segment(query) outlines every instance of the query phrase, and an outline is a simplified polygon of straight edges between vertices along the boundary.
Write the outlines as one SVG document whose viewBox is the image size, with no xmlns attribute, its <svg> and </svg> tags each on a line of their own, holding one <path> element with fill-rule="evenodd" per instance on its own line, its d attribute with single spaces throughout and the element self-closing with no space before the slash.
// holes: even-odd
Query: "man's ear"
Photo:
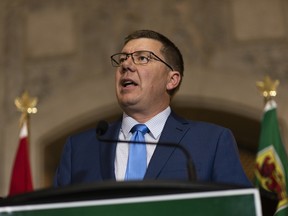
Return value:
<svg viewBox="0 0 288 216">
<path fill-rule="evenodd" d="M 181 76 L 179 72 L 177 71 L 170 71 L 169 74 L 167 84 L 166 86 L 167 90 L 171 90 L 176 88 L 180 83 L 181 79 Z"/>
</svg>

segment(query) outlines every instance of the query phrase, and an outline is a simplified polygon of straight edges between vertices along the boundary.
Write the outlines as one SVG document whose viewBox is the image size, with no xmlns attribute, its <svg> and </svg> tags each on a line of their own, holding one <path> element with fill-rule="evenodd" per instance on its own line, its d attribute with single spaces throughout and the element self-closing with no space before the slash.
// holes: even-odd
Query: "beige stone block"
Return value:
<svg viewBox="0 0 288 216">
<path fill-rule="evenodd" d="M 232 7 L 234 26 L 235 35 L 238 40 L 261 39 L 265 39 L 270 38 L 275 39 L 285 37 L 285 30 L 284 17 L 282 8 L 281 4 L 281 0 L 232 0 Z"/>
<path fill-rule="evenodd" d="M 60 10 L 45 9 L 47 10 L 41 11 L 33 12 L 27 15 L 27 36 L 26 40 L 28 56 L 33 57 L 38 57 L 58 55 L 68 54 L 76 50 L 76 41 L 75 30 L 74 26 L 73 13 L 66 9 Z"/>
</svg>

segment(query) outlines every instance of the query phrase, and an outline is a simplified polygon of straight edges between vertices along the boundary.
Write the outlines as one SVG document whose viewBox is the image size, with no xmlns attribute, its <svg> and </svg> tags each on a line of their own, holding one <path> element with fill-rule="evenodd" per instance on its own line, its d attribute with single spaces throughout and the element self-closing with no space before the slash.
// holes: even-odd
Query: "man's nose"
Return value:
<svg viewBox="0 0 288 216">
<path fill-rule="evenodd" d="M 122 62 L 122 66 L 123 68 L 127 67 L 131 67 L 129 66 L 134 65 L 134 62 L 131 54 L 127 55 L 127 58 Z"/>
<path fill-rule="evenodd" d="M 136 66 L 132 58 L 133 57 L 127 58 L 124 62 L 123 61 L 121 66 L 120 69 L 122 73 L 131 72 L 135 72 L 136 68 Z"/>
</svg>

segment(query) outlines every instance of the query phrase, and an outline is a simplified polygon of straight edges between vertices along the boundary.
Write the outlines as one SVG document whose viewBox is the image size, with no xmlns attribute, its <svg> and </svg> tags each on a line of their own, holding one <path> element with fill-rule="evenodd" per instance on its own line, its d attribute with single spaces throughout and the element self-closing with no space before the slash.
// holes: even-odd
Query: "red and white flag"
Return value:
<svg viewBox="0 0 288 216">
<path fill-rule="evenodd" d="M 17 152 L 15 159 L 11 177 L 9 196 L 11 196 L 22 193 L 28 192 L 33 190 L 33 187 L 31 173 L 29 157 L 28 142 L 28 132 L 27 123 L 25 120 L 21 128 L 19 138 L 19 144 Z"/>
</svg>

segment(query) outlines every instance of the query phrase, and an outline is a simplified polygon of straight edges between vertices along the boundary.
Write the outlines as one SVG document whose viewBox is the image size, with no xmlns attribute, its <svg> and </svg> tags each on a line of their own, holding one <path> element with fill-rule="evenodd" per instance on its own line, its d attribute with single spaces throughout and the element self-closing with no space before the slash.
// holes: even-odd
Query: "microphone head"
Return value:
<svg viewBox="0 0 288 216">
<path fill-rule="evenodd" d="M 101 136 L 105 134 L 107 131 L 109 127 L 109 125 L 106 121 L 102 120 L 100 121 L 99 121 L 96 128 L 96 132 L 97 136 Z"/>
</svg>

